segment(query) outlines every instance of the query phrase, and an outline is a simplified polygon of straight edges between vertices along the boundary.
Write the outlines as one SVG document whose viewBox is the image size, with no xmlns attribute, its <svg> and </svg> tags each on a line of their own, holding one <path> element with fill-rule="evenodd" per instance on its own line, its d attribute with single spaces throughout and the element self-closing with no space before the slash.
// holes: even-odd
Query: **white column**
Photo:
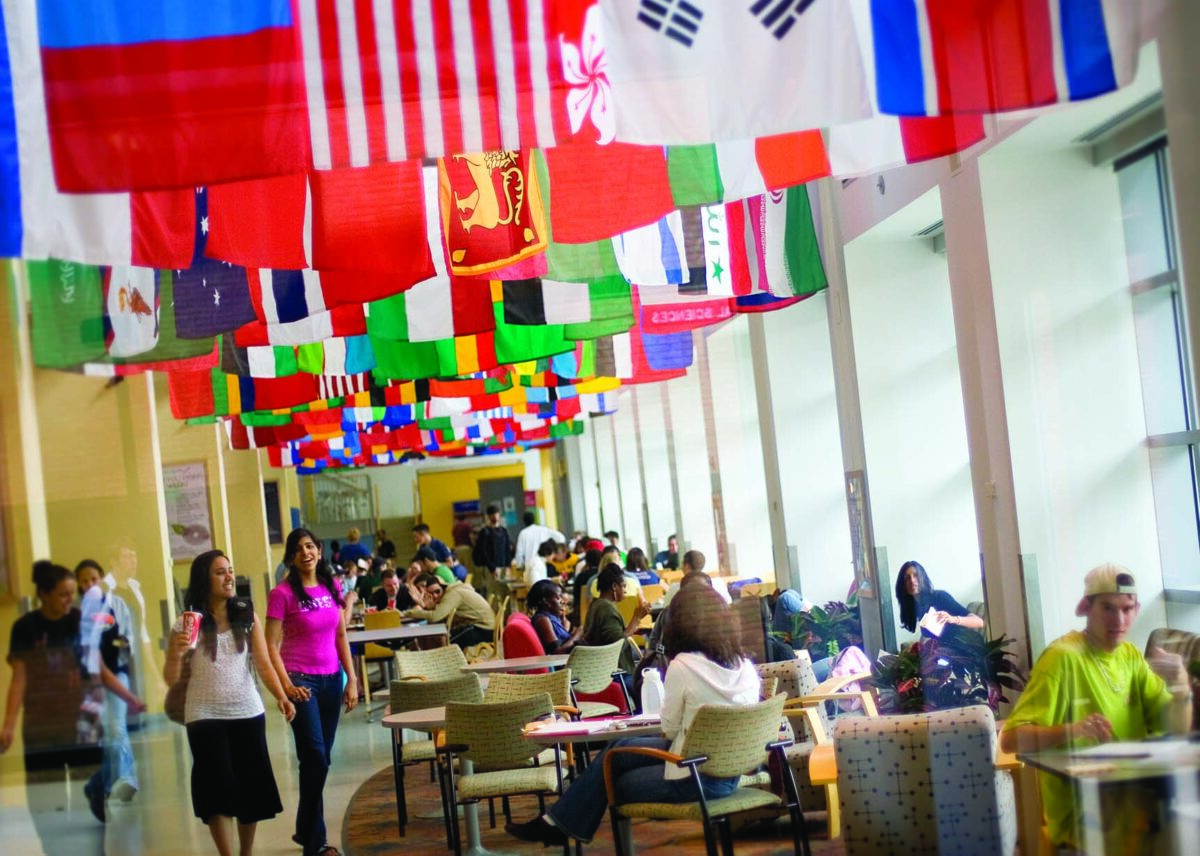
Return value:
<svg viewBox="0 0 1200 856">
<path fill-rule="evenodd" d="M 1021 671 L 1029 670 L 1030 657 L 1024 584 L 1008 428 L 978 162 L 971 158 L 940 184 L 940 191 L 961 384 L 985 597 L 992 637 L 1007 634 L 1016 640 L 1014 653 Z"/>
<path fill-rule="evenodd" d="M 771 392 L 764 319 L 761 315 L 751 313 L 747 319 L 749 332 L 757 414 L 764 470 L 764 486 L 767 502 L 775 578 L 777 586 L 799 589 L 798 569 L 792 567 L 789 560 L 787 534 L 783 505 L 782 488 L 774 411 Z"/>
</svg>

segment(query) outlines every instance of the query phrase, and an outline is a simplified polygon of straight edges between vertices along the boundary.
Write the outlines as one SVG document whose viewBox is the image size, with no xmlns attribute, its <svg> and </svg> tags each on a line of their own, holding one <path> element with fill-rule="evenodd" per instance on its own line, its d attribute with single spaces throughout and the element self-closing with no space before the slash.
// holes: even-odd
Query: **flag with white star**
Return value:
<svg viewBox="0 0 1200 856">
<path fill-rule="evenodd" d="M 203 188 L 195 188 L 196 224 L 192 261 L 190 267 L 172 272 L 174 284 L 175 314 L 178 333 L 183 338 L 204 338 L 231 331 L 256 319 L 251 301 L 246 268 L 209 258 L 205 254 L 210 227 L 207 190 Z"/>
</svg>

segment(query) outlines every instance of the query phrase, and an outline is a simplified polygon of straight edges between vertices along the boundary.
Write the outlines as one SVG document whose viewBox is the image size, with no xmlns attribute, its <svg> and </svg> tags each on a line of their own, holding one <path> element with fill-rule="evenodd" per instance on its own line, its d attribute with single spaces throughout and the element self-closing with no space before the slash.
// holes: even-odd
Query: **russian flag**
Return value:
<svg viewBox="0 0 1200 856">
<path fill-rule="evenodd" d="M 76 0 L 38 0 L 42 68 L 55 176 L 60 190 L 74 192 L 182 187 L 305 170 L 311 161 L 303 64 L 289 0 L 216 0 L 164 3 L 159 0 L 90 0 L 85 10 Z"/>
<path fill-rule="evenodd" d="M 882 113 L 911 116 L 1001 112 L 1089 98 L 1114 90 L 1133 79 L 1138 45 L 1138 4 L 1118 0 L 870 0 L 878 107 Z"/>
</svg>

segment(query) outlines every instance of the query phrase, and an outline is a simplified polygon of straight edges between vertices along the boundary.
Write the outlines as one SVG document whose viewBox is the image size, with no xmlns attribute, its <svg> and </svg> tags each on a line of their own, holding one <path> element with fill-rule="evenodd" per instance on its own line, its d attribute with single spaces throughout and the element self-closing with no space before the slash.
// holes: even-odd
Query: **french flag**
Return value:
<svg viewBox="0 0 1200 856">
<path fill-rule="evenodd" d="M 944 115 L 952 113 L 993 113 L 1090 98 L 1113 90 L 1133 79 L 1138 45 L 1138 3 L 1118 0 L 871 0 L 871 22 L 877 98 L 880 112 L 905 116 Z"/>
<path fill-rule="evenodd" d="M 289 0 L 210 0 L 204 3 L 164 3 L 159 0 L 89 0 L 84 9 L 76 0 L 38 0 L 39 32 L 52 157 L 59 190 L 74 192 L 182 187 L 305 170 L 311 163 L 303 63 Z"/>
</svg>

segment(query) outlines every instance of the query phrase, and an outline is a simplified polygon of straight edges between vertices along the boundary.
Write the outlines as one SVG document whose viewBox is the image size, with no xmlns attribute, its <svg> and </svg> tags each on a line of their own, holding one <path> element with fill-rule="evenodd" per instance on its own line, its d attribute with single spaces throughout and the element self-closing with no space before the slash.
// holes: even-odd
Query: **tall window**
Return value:
<svg viewBox="0 0 1200 856">
<path fill-rule="evenodd" d="M 1200 485 L 1195 400 L 1188 369 L 1189 354 L 1175 242 L 1175 229 L 1166 141 L 1164 137 L 1114 162 L 1121 195 L 1126 251 L 1133 304 L 1164 583 L 1167 591 L 1187 589 L 1200 593 Z"/>
</svg>

